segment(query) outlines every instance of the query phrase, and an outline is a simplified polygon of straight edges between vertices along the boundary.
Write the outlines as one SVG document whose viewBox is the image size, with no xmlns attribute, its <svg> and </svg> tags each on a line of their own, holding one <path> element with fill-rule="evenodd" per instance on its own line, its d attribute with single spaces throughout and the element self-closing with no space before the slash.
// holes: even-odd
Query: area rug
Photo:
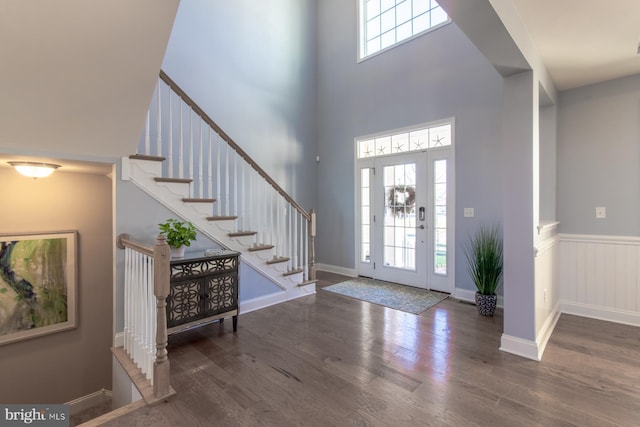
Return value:
<svg viewBox="0 0 640 427">
<path fill-rule="evenodd" d="M 321 289 L 398 310 L 414 314 L 419 314 L 432 307 L 448 297 L 448 294 L 407 286 L 372 279 L 362 278 L 355 278 L 336 284 Z"/>
</svg>

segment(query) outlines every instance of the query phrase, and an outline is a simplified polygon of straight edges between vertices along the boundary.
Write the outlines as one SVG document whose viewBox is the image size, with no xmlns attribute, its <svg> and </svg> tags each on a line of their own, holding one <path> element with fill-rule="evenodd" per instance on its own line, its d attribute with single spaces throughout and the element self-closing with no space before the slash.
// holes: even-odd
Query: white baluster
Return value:
<svg viewBox="0 0 640 427">
<path fill-rule="evenodd" d="M 158 84 L 157 97 L 158 97 L 157 102 L 157 138 L 156 155 L 160 155 L 161 151 L 161 86 L 162 85 Z"/>
<path fill-rule="evenodd" d="M 144 147 L 144 152 L 140 154 L 150 154 L 150 111 L 147 111 L 146 122 L 145 130 Z"/>
<path fill-rule="evenodd" d="M 182 179 L 184 176 L 183 154 L 184 150 L 184 130 L 183 107 L 183 102 L 181 99 L 180 106 L 179 125 L 180 135 L 179 142 L 178 165 L 178 178 Z"/>
<path fill-rule="evenodd" d="M 291 225 L 290 206 L 285 202 L 285 244 L 285 252 L 290 259 L 289 262 L 289 268 L 292 269 L 293 265 L 294 258 L 292 254 L 291 247 Z"/>
<path fill-rule="evenodd" d="M 247 192 L 243 191 L 240 195 L 240 199 L 241 203 L 240 208 L 240 225 L 241 229 L 245 230 L 247 209 L 246 210 L 247 198 Z M 246 163 L 242 162 L 240 169 L 239 180 L 240 178 L 239 187 L 243 189 L 245 188 L 246 176 Z"/>
<path fill-rule="evenodd" d="M 224 165 L 224 176 L 225 174 L 224 181 L 224 214 L 229 217 L 229 147 L 227 144 L 225 148 Z"/>
<path fill-rule="evenodd" d="M 144 319 L 144 313 L 141 309 L 136 310 L 137 314 L 136 328 L 137 332 L 137 344 L 136 346 L 137 352 L 135 360 L 141 369 L 141 363 L 142 357 L 144 353 L 143 345 L 144 335 L 143 325 Z M 144 266 L 144 256 L 138 252 L 138 261 L 141 274 L 141 278 L 136 285 L 136 288 L 138 292 L 138 301 L 136 307 L 143 307 L 144 301 L 144 292 L 142 284 L 144 284 L 146 280 L 146 270 Z"/>
<path fill-rule="evenodd" d="M 146 340 L 147 346 L 147 352 L 146 356 L 147 366 L 147 378 L 153 383 L 153 364 L 155 356 L 155 322 L 154 315 L 156 311 L 155 308 L 154 281 L 153 258 L 151 257 L 147 257 L 148 278 L 147 285 L 146 306 L 147 304 L 147 336 Z"/>
<path fill-rule="evenodd" d="M 238 153 L 234 151 L 233 174 L 234 178 L 233 179 L 233 198 L 234 204 L 233 215 L 238 216 L 238 179 Z"/>
<path fill-rule="evenodd" d="M 270 186 L 269 193 L 270 191 L 270 207 L 269 212 L 270 220 L 269 224 L 270 234 L 270 243 L 276 246 L 277 240 L 277 198 L 278 194 L 273 187 Z"/>
<path fill-rule="evenodd" d="M 138 297 L 138 292 L 136 284 L 139 283 L 140 278 L 138 266 L 138 254 L 134 252 L 134 265 L 135 279 L 132 285 L 132 293 L 133 297 L 132 301 L 133 307 L 132 307 L 132 352 L 131 357 L 135 362 L 137 355 L 137 323 L 138 319 L 137 316 L 137 311 L 133 309 L 137 305 Z"/>
<path fill-rule="evenodd" d="M 306 280 L 307 252 L 307 248 L 306 244 L 307 235 L 306 220 L 302 213 L 299 213 L 300 217 L 299 225 L 300 235 L 300 252 L 301 256 L 300 263 L 303 270 L 303 280 Z"/>
<path fill-rule="evenodd" d="M 299 268 L 299 252 L 297 236 L 298 236 L 297 222 L 298 218 L 297 211 L 291 209 L 292 215 L 292 227 L 293 231 L 292 240 L 292 250 L 294 258 L 294 269 Z"/>
<path fill-rule="evenodd" d="M 251 169 L 249 179 L 249 189 L 248 193 L 249 201 L 248 213 L 247 224 L 248 230 L 250 230 L 254 227 L 255 205 L 255 201 L 253 196 L 254 190 L 255 172 Z"/>
<path fill-rule="evenodd" d="M 130 249 L 125 247 L 125 272 L 124 295 L 124 326 L 123 330 L 124 336 L 124 348 L 127 353 L 129 347 L 128 343 L 130 322 L 129 312 L 130 292 L 130 276 L 131 272 L 130 259 Z"/>
<path fill-rule="evenodd" d="M 220 143 L 221 137 L 216 133 L 216 151 L 217 149 L 216 161 L 217 165 L 216 170 L 216 177 L 217 175 L 216 184 L 216 197 L 218 200 L 216 204 L 217 208 L 217 215 L 220 216 L 221 214 L 221 206 L 222 202 L 221 193 L 221 160 Z"/>
<path fill-rule="evenodd" d="M 192 179 L 194 177 L 193 168 L 193 130 L 193 122 L 192 118 L 193 114 L 193 110 L 191 108 L 189 111 L 189 132 L 188 155 L 188 171 L 189 173 L 187 177 Z"/>
<path fill-rule="evenodd" d="M 147 340 L 146 321 L 148 316 L 146 302 L 146 289 L 148 281 L 148 272 L 146 264 L 146 256 L 142 253 L 140 256 L 142 276 L 142 280 L 137 285 L 139 289 L 141 298 L 139 306 L 139 322 L 138 326 L 140 331 L 139 336 L 139 355 L 136 361 L 143 374 L 146 374 L 146 338 Z"/>
<path fill-rule="evenodd" d="M 275 202 L 274 197 L 274 188 L 270 185 L 267 186 L 268 198 L 268 208 L 267 206 L 268 212 L 267 223 L 268 239 L 268 243 L 275 246 L 275 238 L 274 231 L 275 233 L 274 226 L 275 228 L 274 219 L 275 215 L 274 214 Z"/>
<path fill-rule="evenodd" d="M 284 256 L 284 241 L 282 238 L 282 219 L 283 213 L 282 204 L 280 201 L 280 196 L 276 200 L 276 254 L 279 258 Z"/>
<path fill-rule="evenodd" d="M 168 150 L 168 177 L 174 177 L 173 147 L 173 115 L 172 100 L 171 96 L 172 92 L 170 89 L 168 97 L 169 103 L 168 109 L 169 117 L 168 127 L 169 125 Z"/>
<path fill-rule="evenodd" d="M 256 229 L 257 234 L 256 237 L 256 241 L 261 244 L 263 243 L 262 234 L 262 226 L 263 212 L 262 208 L 263 192 L 263 181 L 262 177 L 257 173 L 256 192 L 256 205 L 255 209 Z"/>
<path fill-rule="evenodd" d="M 199 176 L 198 183 L 198 197 L 203 198 L 203 186 L 204 182 L 203 177 L 203 159 L 204 155 L 203 144 L 203 130 L 202 125 L 204 121 L 200 120 L 200 130 L 199 147 L 198 172 L 199 170 L 198 178 Z"/>
<path fill-rule="evenodd" d="M 207 174 L 208 178 L 207 195 L 206 197 L 210 198 L 214 198 L 213 191 L 213 183 L 212 162 L 212 158 L 213 154 L 212 147 L 211 128 L 209 126 L 208 133 L 208 163 Z"/>
</svg>

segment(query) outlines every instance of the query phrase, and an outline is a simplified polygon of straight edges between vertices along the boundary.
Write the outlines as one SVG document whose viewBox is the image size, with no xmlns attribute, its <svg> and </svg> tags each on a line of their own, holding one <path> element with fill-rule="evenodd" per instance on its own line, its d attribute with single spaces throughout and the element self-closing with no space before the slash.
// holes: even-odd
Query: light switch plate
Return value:
<svg viewBox="0 0 640 427">
<path fill-rule="evenodd" d="M 474 217 L 474 208 L 464 208 L 464 217 Z"/>
<path fill-rule="evenodd" d="M 606 218 L 606 207 L 597 207 L 595 208 L 596 212 L 596 218 L 598 219 L 602 219 Z"/>
</svg>

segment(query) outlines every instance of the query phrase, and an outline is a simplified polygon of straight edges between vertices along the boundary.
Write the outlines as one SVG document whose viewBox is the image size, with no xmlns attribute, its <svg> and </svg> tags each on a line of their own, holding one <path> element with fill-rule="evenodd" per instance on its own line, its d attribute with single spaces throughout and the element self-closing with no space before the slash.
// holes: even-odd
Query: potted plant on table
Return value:
<svg viewBox="0 0 640 427">
<path fill-rule="evenodd" d="M 496 307 L 497 299 L 496 290 L 500 286 L 503 272 L 503 243 L 501 234 L 498 226 L 486 226 L 482 225 L 474 236 L 464 245 L 464 250 L 468 265 L 468 271 L 477 289 L 475 299 L 479 314 L 486 316 L 493 316 Z"/>
<path fill-rule="evenodd" d="M 180 258 L 184 256 L 185 247 L 190 246 L 191 242 L 196 239 L 196 227 L 190 222 L 186 222 L 175 219 L 167 219 L 166 222 L 158 224 L 161 234 L 165 235 L 167 242 L 171 248 L 171 258 Z"/>
</svg>

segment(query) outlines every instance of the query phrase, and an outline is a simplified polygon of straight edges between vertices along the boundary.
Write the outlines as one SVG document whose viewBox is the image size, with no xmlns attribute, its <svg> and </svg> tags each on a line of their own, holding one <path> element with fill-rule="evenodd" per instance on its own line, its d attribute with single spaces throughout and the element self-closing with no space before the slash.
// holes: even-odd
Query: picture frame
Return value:
<svg viewBox="0 0 640 427">
<path fill-rule="evenodd" d="M 77 327 L 77 231 L 61 231 L 42 233 L 0 234 L 0 345 L 7 344 L 72 329 Z"/>
</svg>

